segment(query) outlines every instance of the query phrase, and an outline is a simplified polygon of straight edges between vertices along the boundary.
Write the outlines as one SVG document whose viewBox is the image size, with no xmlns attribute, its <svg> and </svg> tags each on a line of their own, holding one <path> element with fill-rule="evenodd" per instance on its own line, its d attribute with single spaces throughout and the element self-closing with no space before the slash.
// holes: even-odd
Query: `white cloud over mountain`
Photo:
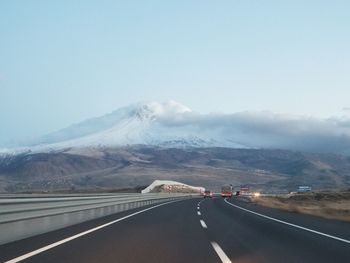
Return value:
<svg viewBox="0 0 350 263">
<path fill-rule="evenodd" d="M 258 148 L 273 148 L 319 152 L 328 152 L 346 154 L 350 154 L 350 117 L 334 117 L 326 119 L 321 119 L 310 117 L 280 114 L 269 112 L 242 112 L 230 114 L 203 114 L 193 111 L 189 108 L 174 101 L 165 103 L 141 103 L 122 108 L 104 116 L 87 120 L 38 139 L 30 148 L 35 150 L 44 149 L 54 149 L 68 147 L 107 146 L 117 146 L 135 144 L 145 144 L 158 145 L 166 147 L 205 147 L 212 146 Z"/>
</svg>

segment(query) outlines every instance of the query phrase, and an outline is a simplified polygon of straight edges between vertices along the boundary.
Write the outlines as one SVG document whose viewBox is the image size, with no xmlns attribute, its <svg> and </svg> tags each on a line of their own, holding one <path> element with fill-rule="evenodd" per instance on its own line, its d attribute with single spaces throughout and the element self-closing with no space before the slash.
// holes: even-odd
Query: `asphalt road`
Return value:
<svg viewBox="0 0 350 263">
<path fill-rule="evenodd" d="M 151 207 L 121 213 L 34 237 L 0 246 L 0 261 L 4 262 L 25 255 L 23 262 L 167 262 L 289 262 L 350 262 L 350 224 L 341 222 L 265 208 L 234 198 L 228 201 L 220 198 L 211 199 L 193 199 L 166 204 L 150 209 Z M 110 222 L 114 222 L 98 229 L 95 228 Z M 89 233 L 83 232 L 91 229 Z M 53 247 L 48 249 L 48 244 Z"/>
</svg>

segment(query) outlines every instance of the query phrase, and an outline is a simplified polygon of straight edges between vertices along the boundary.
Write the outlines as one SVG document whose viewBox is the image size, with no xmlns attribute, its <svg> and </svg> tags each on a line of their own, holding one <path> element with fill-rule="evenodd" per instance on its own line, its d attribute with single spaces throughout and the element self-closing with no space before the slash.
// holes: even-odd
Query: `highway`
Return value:
<svg viewBox="0 0 350 263">
<path fill-rule="evenodd" d="M 343 222 L 276 210 L 255 205 L 240 198 L 233 198 L 226 200 L 219 198 L 203 199 L 196 198 L 153 205 L 116 214 L 33 237 L 6 244 L 0 246 L 0 262 L 171 262 L 269 262 L 350 262 L 350 224 Z"/>
</svg>

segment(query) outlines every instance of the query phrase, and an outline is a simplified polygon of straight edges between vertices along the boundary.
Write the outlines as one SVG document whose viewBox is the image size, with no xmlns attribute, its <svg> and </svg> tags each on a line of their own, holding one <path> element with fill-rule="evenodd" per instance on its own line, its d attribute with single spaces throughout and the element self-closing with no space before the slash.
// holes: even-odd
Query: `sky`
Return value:
<svg viewBox="0 0 350 263">
<path fill-rule="evenodd" d="M 235 113 L 244 111 L 283 113 L 326 119 L 350 114 L 350 1 L 297 1 L 255 1 L 243 0 L 213 1 L 209 0 L 147 1 L 29 1 L 9 0 L 0 2 L 0 145 L 40 136 L 92 117 L 100 116 L 124 106 L 141 101 L 164 101 L 175 100 L 200 113 Z"/>
</svg>

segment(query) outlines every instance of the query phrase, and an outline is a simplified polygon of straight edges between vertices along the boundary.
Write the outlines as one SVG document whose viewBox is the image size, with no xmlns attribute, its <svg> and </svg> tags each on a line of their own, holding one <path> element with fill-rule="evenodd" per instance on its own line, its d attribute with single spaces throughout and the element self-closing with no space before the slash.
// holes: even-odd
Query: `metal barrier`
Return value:
<svg viewBox="0 0 350 263">
<path fill-rule="evenodd" d="M 46 196 L 44 197 L 32 196 L 9 198 L 0 198 L 0 244 L 3 244 L 55 230 L 86 221 L 128 210 L 148 205 L 174 200 L 178 200 L 192 197 L 192 195 L 186 194 L 162 194 L 127 194 L 105 195 L 93 195 L 52 197 Z"/>
</svg>

